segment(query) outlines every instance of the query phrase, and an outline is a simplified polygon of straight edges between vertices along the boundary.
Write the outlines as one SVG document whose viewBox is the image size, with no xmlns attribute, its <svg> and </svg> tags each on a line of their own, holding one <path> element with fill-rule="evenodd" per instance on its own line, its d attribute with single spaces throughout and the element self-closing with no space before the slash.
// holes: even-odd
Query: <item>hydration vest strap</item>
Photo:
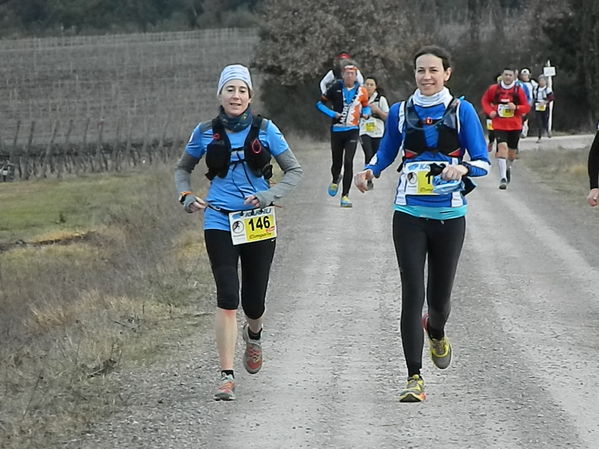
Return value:
<svg viewBox="0 0 599 449">
<path fill-rule="evenodd" d="M 208 171 L 205 176 L 210 180 L 214 179 L 215 176 L 225 177 L 227 173 L 231 155 L 231 145 L 224 126 L 218 117 L 212 120 L 211 125 L 212 125 L 213 139 L 208 145 L 206 156 L 206 163 L 208 167 Z"/>
<path fill-rule="evenodd" d="M 262 176 L 267 180 L 272 177 L 272 167 L 269 163 L 271 159 L 271 155 L 268 149 L 264 147 L 258 138 L 260 130 L 265 130 L 268 122 L 259 115 L 254 117 L 254 118 L 249 132 L 244 143 L 244 157 L 247 164 L 258 176 Z"/>
<path fill-rule="evenodd" d="M 255 115 L 253 118 L 250 131 L 246 137 L 244 145 L 245 146 L 251 145 L 254 140 L 258 137 L 260 130 L 262 126 L 263 118 L 261 115 Z"/>
<path fill-rule="evenodd" d="M 510 93 L 512 97 L 512 102 L 517 105 L 519 104 L 519 84 L 516 82 L 514 86 L 512 93 L 511 91 Z M 508 89 L 504 89 L 501 85 L 501 83 L 497 83 L 494 95 L 494 103 L 498 105 L 500 98 L 500 89 L 504 91 L 509 92 L 509 90 Z"/>
</svg>

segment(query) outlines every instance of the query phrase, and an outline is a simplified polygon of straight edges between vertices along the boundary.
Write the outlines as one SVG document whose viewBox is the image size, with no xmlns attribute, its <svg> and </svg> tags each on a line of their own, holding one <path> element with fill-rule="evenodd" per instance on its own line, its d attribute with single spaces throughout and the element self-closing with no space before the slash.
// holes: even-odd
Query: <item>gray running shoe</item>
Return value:
<svg viewBox="0 0 599 449">
<path fill-rule="evenodd" d="M 262 355 L 261 340 L 254 340 L 249 337 L 247 322 L 243 328 L 242 334 L 243 338 L 246 343 L 246 347 L 245 352 L 243 358 L 243 364 L 247 372 L 251 374 L 255 374 L 259 372 L 262 366 L 263 360 Z"/>
<path fill-rule="evenodd" d="M 225 401 L 230 401 L 235 400 L 235 381 L 233 375 L 222 374 L 221 377 L 220 383 L 214 395 L 214 399 L 218 401 L 222 400 Z"/>
<path fill-rule="evenodd" d="M 508 189 L 507 188 L 507 179 L 503 178 L 500 181 L 499 189 L 504 190 Z"/>
</svg>

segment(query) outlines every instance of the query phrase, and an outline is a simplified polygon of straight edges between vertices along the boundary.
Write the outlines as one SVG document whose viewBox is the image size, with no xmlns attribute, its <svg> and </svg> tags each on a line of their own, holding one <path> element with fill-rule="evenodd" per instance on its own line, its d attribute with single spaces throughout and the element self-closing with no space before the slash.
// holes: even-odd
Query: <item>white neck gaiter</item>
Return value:
<svg viewBox="0 0 599 449">
<path fill-rule="evenodd" d="M 414 104 L 423 107 L 428 107 L 440 104 L 448 105 L 453 98 L 448 88 L 444 87 L 441 91 L 429 96 L 423 95 L 418 88 L 413 95 L 413 100 Z"/>
</svg>

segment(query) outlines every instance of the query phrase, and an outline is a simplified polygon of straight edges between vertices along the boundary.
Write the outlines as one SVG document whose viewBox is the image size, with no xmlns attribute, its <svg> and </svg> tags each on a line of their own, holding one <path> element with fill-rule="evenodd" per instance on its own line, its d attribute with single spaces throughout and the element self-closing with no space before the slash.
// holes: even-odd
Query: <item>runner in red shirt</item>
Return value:
<svg viewBox="0 0 599 449">
<path fill-rule="evenodd" d="M 505 190 L 511 178 L 511 167 L 517 153 L 519 140 L 522 129 L 522 118 L 530 111 L 530 106 L 523 88 L 515 82 L 515 69 L 506 66 L 503 71 L 499 83 L 490 86 L 483 95 L 481 101 L 485 114 L 492 119 L 492 124 L 497 142 L 496 158 L 498 163 L 500 178 L 500 189 Z"/>
</svg>

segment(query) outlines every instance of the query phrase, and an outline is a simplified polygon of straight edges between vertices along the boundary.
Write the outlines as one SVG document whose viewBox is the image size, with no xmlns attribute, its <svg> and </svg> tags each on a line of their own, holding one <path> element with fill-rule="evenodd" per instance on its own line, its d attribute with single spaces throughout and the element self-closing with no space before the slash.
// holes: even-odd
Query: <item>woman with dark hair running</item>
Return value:
<svg viewBox="0 0 599 449">
<path fill-rule="evenodd" d="M 279 129 L 272 121 L 254 114 L 250 106 L 253 90 L 249 71 L 244 65 L 228 65 L 223 69 L 218 83 L 217 94 L 220 104 L 219 114 L 212 120 L 200 123 L 194 130 L 175 171 L 175 181 L 179 194 L 179 200 L 188 214 L 204 210 L 204 239 L 217 289 L 217 307 L 215 317 L 216 340 L 220 364 L 220 382 L 214 395 L 215 400 L 235 400 L 234 360 L 237 335 L 237 310 L 240 299 L 240 283 L 237 264 L 241 261 L 241 302 L 245 317 L 242 335 L 246 345 L 243 361 L 245 369 L 252 375 L 262 368 L 262 350 L 261 341 L 266 294 L 277 231 L 273 204 L 292 191 L 302 177 L 302 169 Z M 206 198 L 202 199 L 191 191 L 191 173 L 202 157 L 205 157 L 210 185 Z M 284 172 L 283 178 L 274 186 L 269 181 L 272 174 L 271 155 Z"/>
<path fill-rule="evenodd" d="M 369 162 L 378 149 L 382 137 L 384 133 L 384 125 L 389 109 L 388 102 L 377 82 L 376 78 L 371 76 L 366 78 L 364 85 L 369 96 L 369 105 L 371 109 L 371 113 L 370 117 L 361 119 L 360 124 L 360 140 L 365 158 L 365 165 Z M 373 188 L 373 182 L 371 180 L 367 183 L 369 190 Z"/>
<path fill-rule="evenodd" d="M 367 191 L 367 181 L 379 176 L 383 170 L 393 163 L 400 151 L 402 155 L 400 176 L 395 198 L 393 222 L 393 238 L 401 275 L 401 335 L 408 374 L 407 384 L 400 393 L 400 402 L 420 402 L 426 398 L 422 369 L 423 338 L 426 333 L 432 362 L 440 369 L 448 368 L 452 355 L 452 347 L 444 331 L 450 312 L 450 299 L 455 275 L 464 239 L 467 204 L 464 195 L 475 187 L 469 177 L 485 176 L 490 169 L 484 133 L 475 109 L 470 102 L 453 97 L 445 85 L 452 73 L 449 53 L 440 47 L 430 46 L 417 51 L 413 59 L 417 89 L 407 100 L 393 105 L 390 109 L 386 125 L 386 131 L 377 153 L 364 170 L 355 175 L 355 184 L 361 192 Z M 425 299 L 428 307 L 428 313 L 422 316 Z M 470 160 L 463 159 L 467 153 Z M 424 275 L 428 265 L 428 276 Z"/>
</svg>

